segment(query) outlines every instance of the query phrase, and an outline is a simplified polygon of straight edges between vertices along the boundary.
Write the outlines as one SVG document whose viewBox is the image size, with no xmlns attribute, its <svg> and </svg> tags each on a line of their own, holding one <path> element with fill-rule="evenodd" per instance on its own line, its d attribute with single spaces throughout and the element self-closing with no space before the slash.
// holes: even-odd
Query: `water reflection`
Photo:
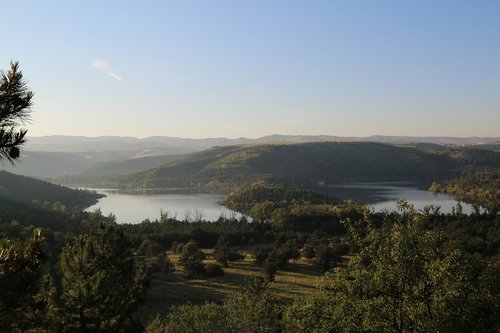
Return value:
<svg viewBox="0 0 500 333">
<path fill-rule="evenodd" d="M 97 204 L 88 208 L 87 211 L 92 211 L 99 208 L 105 216 L 112 212 L 117 218 L 117 223 L 139 223 L 146 219 L 154 220 L 159 219 L 161 210 L 170 216 L 182 220 L 186 219 L 191 220 L 204 219 L 213 221 L 218 219 L 221 215 L 227 217 L 235 217 L 239 219 L 240 215 L 218 204 L 219 201 L 223 199 L 224 195 L 208 194 L 165 194 L 145 195 L 127 194 L 115 190 L 103 189 L 93 189 L 100 193 L 104 194 L 107 196 L 99 200 Z"/>
<path fill-rule="evenodd" d="M 146 219 L 154 220 L 159 219 L 161 211 L 167 212 L 169 217 L 175 217 L 181 220 L 192 220 L 203 219 L 211 221 L 217 220 L 220 216 L 240 218 L 240 215 L 218 204 L 225 196 L 214 194 L 160 194 L 148 195 L 126 194 L 115 190 L 103 189 L 95 190 L 106 195 L 95 205 L 86 209 L 90 211 L 99 208 L 106 215 L 113 213 L 117 218 L 118 223 L 139 223 Z M 404 182 L 376 182 L 374 183 L 355 183 L 327 185 L 316 188 L 319 192 L 328 194 L 336 198 L 345 200 L 350 199 L 357 203 L 365 203 L 376 211 L 389 210 L 396 210 L 398 199 L 405 199 L 418 210 L 422 210 L 427 205 L 437 205 L 441 207 L 441 212 L 446 213 L 451 212 L 458 202 L 453 196 L 444 194 L 435 194 L 426 190 L 414 183 Z M 474 210 L 470 204 L 460 202 L 464 213 L 469 214 Z"/>
<path fill-rule="evenodd" d="M 374 182 L 372 183 L 353 183 L 329 185 L 324 186 L 321 191 L 340 199 L 350 199 L 358 203 L 366 203 L 376 211 L 387 210 L 396 210 L 398 199 L 404 199 L 411 203 L 418 210 L 422 210 L 425 206 L 432 205 L 437 205 L 441 207 L 441 212 L 446 213 L 451 212 L 458 202 L 455 197 L 447 194 L 435 194 L 422 188 L 422 185 L 409 182 Z M 474 210 L 470 204 L 460 201 L 464 213 L 469 214 Z"/>
</svg>

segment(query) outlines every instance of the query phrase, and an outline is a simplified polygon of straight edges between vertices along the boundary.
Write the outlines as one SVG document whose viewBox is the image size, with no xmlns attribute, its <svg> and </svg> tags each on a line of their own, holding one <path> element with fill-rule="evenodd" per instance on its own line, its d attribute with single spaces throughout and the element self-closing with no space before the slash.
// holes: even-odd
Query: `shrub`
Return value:
<svg viewBox="0 0 500 333">
<path fill-rule="evenodd" d="M 208 277 L 213 277 L 222 276 L 224 275 L 224 271 L 220 265 L 216 264 L 209 264 L 205 265 L 205 275 Z"/>
</svg>

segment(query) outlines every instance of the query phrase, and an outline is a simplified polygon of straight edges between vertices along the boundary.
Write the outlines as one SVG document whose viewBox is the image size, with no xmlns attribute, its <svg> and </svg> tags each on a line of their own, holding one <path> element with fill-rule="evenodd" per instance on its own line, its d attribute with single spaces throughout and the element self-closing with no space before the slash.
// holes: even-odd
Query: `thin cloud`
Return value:
<svg viewBox="0 0 500 333">
<path fill-rule="evenodd" d="M 95 58 L 91 60 L 91 66 L 97 70 L 102 72 L 106 74 L 114 79 L 118 81 L 120 81 L 124 78 L 116 72 L 112 67 L 110 63 L 103 59 Z"/>
</svg>

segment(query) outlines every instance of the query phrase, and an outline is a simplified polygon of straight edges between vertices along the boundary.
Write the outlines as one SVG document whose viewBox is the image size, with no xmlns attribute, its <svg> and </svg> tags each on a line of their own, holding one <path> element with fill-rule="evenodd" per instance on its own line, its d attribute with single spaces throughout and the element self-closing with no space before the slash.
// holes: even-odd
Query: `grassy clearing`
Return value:
<svg viewBox="0 0 500 333">
<path fill-rule="evenodd" d="M 213 278 L 202 278 L 188 279 L 183 276 L 182 269 L 178 264 L 179 255 L 169 254 L 170 259 L 176 264 L 176 271 L 172 274 L 168 275 L 157 273 L 152 276 L 151 284 L 148 290 L 147 297 L 140 309 L 140 315 L 145 320 L 158 313 L 163 314 L 168 313 L 171 306 L 183 304 L 189 302 L 195 304 L 201 304 L 208 301 L 221 302 L 228 296 L 238 291 L 243 282 L 249 278 L 261 275 L 261 267 L 255 263 L 250 254 L 246 253 L 245 259 L 241 262 L 230 263 L 230 267 L 224 268 L 225 276 Z M 274 295 L 284 302 L 288 302 L 297 297 L 301 297 L 316 292 L 316 287 L 322 276 L 320 269 L 310 261 L 302 258 L 295 263 L 291 261 L 284 270 L 277 272 L 275 281 L 271 285 Z M 205 263 L 215 263 L 212 249 L 203 251 L 207 256 Z"/>
</svg>

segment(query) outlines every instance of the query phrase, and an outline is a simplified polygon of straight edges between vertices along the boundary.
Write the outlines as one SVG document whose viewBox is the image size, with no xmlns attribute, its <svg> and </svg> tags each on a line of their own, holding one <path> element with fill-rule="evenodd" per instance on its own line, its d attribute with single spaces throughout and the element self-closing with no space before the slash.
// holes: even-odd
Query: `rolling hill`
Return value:
<svg viewBox="0 0 500 333">
<path fill-rule="evenodd" d="M 486 144 L 500 141 L 500 137 L 441 137 L 389 136 L 377 135 L 366 137 L 345 137 L 325 135 L 284 135 L 274 134 L 256 138 L 224 138 L 203 138 L 199 139 L 162 136 L 155 136 L 144 138 L 109 136 L 94 137 L 74 136 L 63 136 L 57 135 L 38 137 L 30 137 L 26 145 L 26 150 L 49 152 L 101 152 L 148 151 L 152 154 L 158 155 L 171 154 L 181 154 L 200 151 L 216 146 L 221 146 L 258 143 L 285 142 L 314 142 L 337 141 L 370 142 L 393 143 L 406 143 L 410 142 L 431 143 L 443 145 L 465 145 Z"/>
<path fill-rule="evenodd" d="M 148 170 L 169 162 L 184 154 L 199 152 L 215 146 L 232 146 L 244 144 L 297 143 L 346 141 L 353 142 L 379 142 L 383 143 L 443 145 L 457 146 L 466 145 L 480 149 L 498 150 L 500 138 L 470 138 L 385 136 L 357 137 L 347 137 L 312 135 L 270 135 L 255 139 L 245 138 L 214 138 L 196 139 L 159 136 L 144 138 L 106 136 L 100 137 L 60 136 L 30 137 L 21 153 L 20 162 L 13 166 L 7 164 L 0 165 L 0 169 L 19 174 L 52 181 L 64 177 L 56 182 L 67 184 L 74 184 L 98 182 L 111 175 L 120 175 Z"/>
<path fill-rule="evenodd" d="M 444 180 L 455 176 L 465 170 L 478 170 L 490 168 L 500 168 L 500 154 L 494 151 L 462 147 L 450 148 L 430 144 L 404 145 L 394 145 L 364 142 L 319 142 L 320 143 L 266 144 L 257 144 L 216 147 L 197 153 L 148 171 L 110 179 L 103 185 L 124 188 L 130 190 L 148 190 L 161 192 L 181 189 L 185 190 L 209 192 L 228 192 L 236 187 L 262 179 L 274 182 L 306 187 L 313 187 L 320 183 L 335 183 L 353 181 L 423 181 Z"/>
<path fill-rule="evenodd" d="M 76 190 L 28 177 L 16 175 L 2 170 L 0 173 L 0 200 L 5 201 L 12 201 L 29 204 L 35 201 L 42 203 L 45 201 L 51 203 L 59 202 L 68 207 L 77 208 L 85 208 L 97 202 L 98 198 L 103 196 L 93 192 L 80 190 Z"/>
<path fill-rule="evenodd" d="M 159 167 L 162 165 L 182 158 L 184 155 L 155 155 L 151 156 L 145 156 L 113 161 L 96 163 L 91 165 L 80 172 L 76 174 L 70 174 L 62 177 L 58 177 L 55 181 L 61 184 L 72 185 L 78 185 L 93 184 L 104 181 L 111 176 L 125 175 Z"/>
</svg>

